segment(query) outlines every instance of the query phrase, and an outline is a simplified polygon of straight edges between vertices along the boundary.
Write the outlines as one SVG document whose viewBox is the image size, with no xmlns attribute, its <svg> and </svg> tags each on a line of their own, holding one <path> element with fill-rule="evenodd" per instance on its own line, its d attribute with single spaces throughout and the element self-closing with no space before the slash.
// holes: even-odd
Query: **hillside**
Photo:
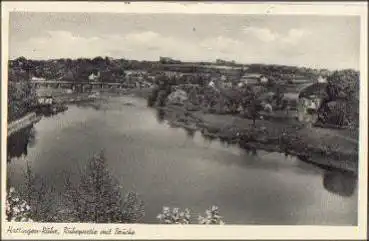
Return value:
<svg viewBox="0 0 369 241">
<path fill-rule="evenodd" d="M 278 82 L 291 83 L 295 80 L 301 79 L 310 80 L 318 78 L 319 75 L 327 76 L 330 72 L 327 70 L 320 70 L 301 67 L 274 65 L 255 64 L 247 65 L 217 61 L 218 62 L 175 62 L 175 63 L 159 61 L 142 61 L 122 59 L 117 59 L 97 57 L 92 59 L 81 58 L 77 59 L 32 60 L 31 60 L 22 57 L 9 61 L 9 79 L 14 81 L 31 76 L 40 77 L 47 79 L 61 79 L 77 81 L 82 80 L 86 80 L 91 73 L 100 73 L 102 81 L 111 82 L 119 82 L 124 81 L 125 70 L 143 70 L 154 74 L 157 72 L 168 71 L 192 74 L 204 74 L 213 76 L 224 75 L 232 76 L 238 78 L 247 73 L 258 73 L 267 76 L 272 80 Z"/>
</svg>

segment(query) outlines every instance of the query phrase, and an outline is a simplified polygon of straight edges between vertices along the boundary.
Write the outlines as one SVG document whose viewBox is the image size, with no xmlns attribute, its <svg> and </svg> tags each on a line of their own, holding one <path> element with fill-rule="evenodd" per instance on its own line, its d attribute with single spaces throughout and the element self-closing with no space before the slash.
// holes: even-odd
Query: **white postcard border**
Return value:
<svg viewBox="0 0 369 241">
<path fill-rule="evenodd" d="M 111 2 L 6 2 L 2 4 L 2 81 L 1 85 L 2 95 L 2 143 L 1 147 L 2 173 L 2 203 L 5 203 L 6 158 L 7 82 L 8 38 L 9 11 L 52 12 L 99 12 L 132 13 L 159 13 L 216 14 L 285 14 L 294 15 L 298 14 L 337 15 L 361 15 L 361 63 L 360 76 L 361 80 L 360 103 L 360 135 L 359 148 L 360 152 L 359 173 L 359 188 L 358 227 L 326 226 L 244 226 L 237 225 L 211 226 L 189 225 L 185 226 L 177 225 L 157 225 L 135 224 L 128 225 L 112 224 L 63 224 L 31 223 L 5 223 L 5 208 L 2 204 L 2 237 L 6 239 L 14 238 L 19 239 L 92 239 L 96 238 L 121 239 L 162 239 L 166 238 L 177 239 L 296 239 L 365 239 L 367 231 L 367 187 L 368 183 L 367 142 L 368 125 L 367 120 L 367 45 L 368 41 L 367 32 L 367 4 L 342 2 L 318 3 L 309 2 L 301 3 L 236 3 L 174 3 L 152 2 L 134 2 L 130 4 Z M 94 228 L 98 230 L 109 228 L 130 228 L 135 231 L 135 235 L 100 235 L 96 236 L 88 235 L 83 236 L 75 235 L 31 235 L 23 234 L 17 235 L 6 232 L 9 227 L 16 227 L 40 229 L 45 226 L 52 227 L 62 231 L 65 226 L 74 226 L 80 229 L 89 229 Z"/>
</svg>

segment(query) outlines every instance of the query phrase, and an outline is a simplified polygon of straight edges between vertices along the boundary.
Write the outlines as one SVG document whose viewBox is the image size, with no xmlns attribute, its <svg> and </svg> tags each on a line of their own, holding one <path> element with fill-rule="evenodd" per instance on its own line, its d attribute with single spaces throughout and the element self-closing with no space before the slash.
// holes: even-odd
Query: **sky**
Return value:
<svg viewBox="0 0 369 241">
<path fill-rule="evenodd" d="M 360 61 L 360 18 L 355 16 L 261 15 L 179 14 L 144 14 L 122 13 L 30 13 L 12 12 L 9 18 L 9 56 L 11 60 L 21 56 L 32 59 L 76 58 L 83 57 L 92 58 L 98 56 L 142 60 L 158 60 L 160 56 L 170 57 L 184 61 L 214 61 L 218 58 L 247 64 L 256 63 L 302 66 L 316 68 L 339 69 L 350 68 L 359 69 Z"/>
</svg>

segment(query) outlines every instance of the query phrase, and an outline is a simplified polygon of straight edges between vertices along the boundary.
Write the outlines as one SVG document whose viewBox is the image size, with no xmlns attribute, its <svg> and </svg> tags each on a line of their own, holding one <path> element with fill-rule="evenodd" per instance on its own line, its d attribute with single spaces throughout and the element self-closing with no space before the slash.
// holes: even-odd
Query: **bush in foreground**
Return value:
<svg viewBox="0 0 369 241">
<path fill-rule="evenodd" d="M 19 195 L 12 186 L 8 191 L 7 189 L 6 198 L 6 220 L 10 222 L 14 221 L 19 222 L 29 222 L 34 221 L 30 218 L 31 214 L 31 208 L 27 203 L 25 200 L 21 199 Z"/>
<path fill-rule="evenodd" d="M 186 209 L 183 211 L 178 208 L 175 208 L 171 209 L 168 207 L 163 207 L 163 209 L 161 213 L 157 216 L 157 219 L 163 224 L 191 224 L 191 214 L 189 209 Z M 198 224 L 213 225 L 220 225 L 224 224 L 223 218 L 224 217 L 220 216 L 219 209 L 217 206 L 213 206 L 211 207 L 205 211 L 206 216 L 198 216 Z"/>
</svg>

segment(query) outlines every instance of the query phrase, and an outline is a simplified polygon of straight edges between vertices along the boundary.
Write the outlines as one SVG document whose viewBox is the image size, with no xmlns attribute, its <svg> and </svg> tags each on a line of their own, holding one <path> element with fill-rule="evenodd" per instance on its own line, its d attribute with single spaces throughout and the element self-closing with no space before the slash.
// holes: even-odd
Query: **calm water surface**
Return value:
<svg viewBox="0 0 369 241">
<path fill-rule="evenodd" d="M 156 216 L 164 206 L 190 208 L 193 213 L 203 213 L 210 205 L 218 205 L 227 224 L 308 225 L 320 224 L 335 225 L 357 225 L 357 201 L 356 178 L 344 173 L 323 170 L 292 157 L 286 157 L 282 154 L 258 151 L 256 155 L 249 153 L 234 146 L 226 146 L 218 141 L 209 142 L 198 133 L 189 133 L 182 129 L 174 129 L 159 120 L 156 110 L 146 108 L 146 100 L 130 97 L 116 97 L 95 107 L 77 106 L 73 105 L 65 112 L 52 117 L 44 118 L 30 130 L 25 141 L 18 135 L 9 140 L 8 148 L 12 158 L 8 165 L 9 180 L 14 186 L 22 183 L 22 172 L 25 166 L 25 159 L 48 175 L 52 169 L 69 163 L 85 161 L 95 153 L 104 149 L 110 170 L 126 191 L 134 191 L 140 194 L 145 203 L 146 216 L 144 222 L 157 223 Z M 131 105 L 125 105 L 128 101 Z"/>
</svg>

